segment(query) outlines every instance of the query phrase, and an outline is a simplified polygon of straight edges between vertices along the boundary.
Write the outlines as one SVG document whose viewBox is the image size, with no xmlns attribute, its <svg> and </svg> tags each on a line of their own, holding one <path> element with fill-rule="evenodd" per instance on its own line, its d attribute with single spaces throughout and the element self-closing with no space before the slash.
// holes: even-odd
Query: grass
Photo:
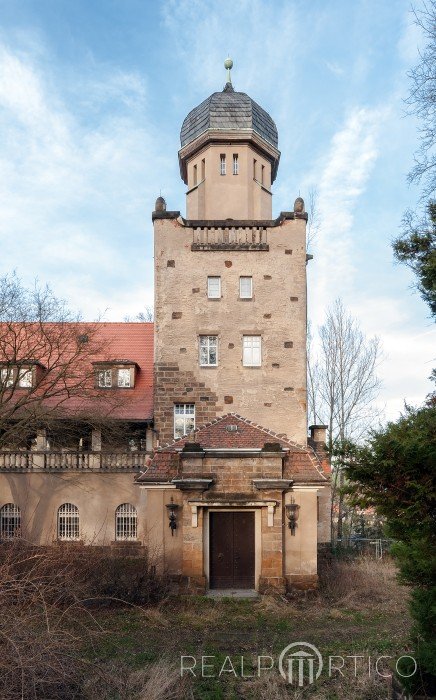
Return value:
<svg viewBox="0 0 436 700">
<path fill-rule="evenodd" d="M 170 700 L 174 698 L 197 700 L 274 700 L 281 698 L 328 700 L 380 700 L 391 697 L 388 681 L 359 667 L 355 678 L 351 660 L 347 660 L 345 675 L 323 673 L 317 683 L 302 689 L 288 686 L 277 671 L 277 659 L 282 649 L 292 642 L 305 641 L 317 646 L 325 659 L 330 655 L 346 657 L 355 654 L 375 658 L 381 655 L 400 656 L 406 648 L 410 624 L 407 608 L 407 591 L 396 583 L 393 564 L 388 560 L 359 559 L 353 562 L 331 562 L 323 568 L 321 590 L 314 594 L 281 597 L 265 596 L 257 600 L 213 599 L 198 596 L 171 598 L 152 608 L 129 607 L 96 609 L 93 613 L 102 630 L 92 645 L 83 651 L 90 661 L 97 661 L 100 672 L 98 684 L 90 682 L 87 697 L 97 700 Z M 191 675 L 180 678 L 180 655 L 196 657 L 196 678 Z M 275 659 L 275 669 L 257 675 L 257 655 L 269 655 Z M 208 671 L 217 677 L 201 677 L 201 656 L 212 656 L 207 661 L 212 667 Z M 244 656 L 244 676 L 255 676 L 241 678 L 241 656 Z M 224 663 L 224 672 L 217 676 Z"/>
</svg>

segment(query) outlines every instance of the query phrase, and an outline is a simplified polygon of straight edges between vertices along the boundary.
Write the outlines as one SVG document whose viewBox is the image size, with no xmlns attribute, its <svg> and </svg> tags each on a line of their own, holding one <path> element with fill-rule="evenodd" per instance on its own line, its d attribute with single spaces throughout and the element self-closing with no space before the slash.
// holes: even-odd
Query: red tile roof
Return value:
<svg viewBox="0 0 436 700">
<path fill-rule="evenodd" d="M 292 479 L 297 482 L 328 482 L 328 460 L 324 459 L 325 455 L 319 455 L 309 446 L 300 445 L 286 438 L 235 413 L 228 413 L 198 428 L 190 434 L 176 440 L 164 447 L 158 449 L 152 464 L 148 470 L 137 480 L 144 482 L 158 478 L 174 477 L 174 460 L 169 460 L 169 455 L 180 452 L 187 442 L 196 442 L 206 449 L 262 449 L 266 443 L 278 443 L 284 448 L 289 450 L 284 466 L 284 477 Z M 229 430 L 229 426 L 237 426 L 237 430 Z"/>
<path fill-rule="evenodd" d="M 108 413 L 111 418 L 134 421 L 151 419 L 153 415 L 153 382 L 154 324 L 145 322 L 126 322 L 120 323 L 101 322 L 97 323 L 45 324 L 27 323 L 0 324 L 0 362 L 18 363 L 39 361 L 45 370 L 48 380 L 55 381 L 55 388 L 45 394 L 48 398 L 42 403 L 52 410 L 55 406 L 61 415 L 88 413 L 98 409 L 99 414 Z M 122 358 L 127 358 L 136 365 L 135 384 L 133 388 L 96 389 L 94 379 L 95 363 L 117 363 Z M 81 332 L 85 336 L 90 328 L 90 343 L 81 355 L 77 351 L 77 339 Z M 25 390 L 16 388 L 17 401 Z M 38 387 L 33 394 L 35 401 L 38 396 Z M 42 382 L 40 392 L 45 392 Z M 84 384 L 79 387 L 81 376 Z M 74 378 L 74 368 L 78 374 Z M 76 358 L 72 363 L 71 357 Z"/>
</svg>

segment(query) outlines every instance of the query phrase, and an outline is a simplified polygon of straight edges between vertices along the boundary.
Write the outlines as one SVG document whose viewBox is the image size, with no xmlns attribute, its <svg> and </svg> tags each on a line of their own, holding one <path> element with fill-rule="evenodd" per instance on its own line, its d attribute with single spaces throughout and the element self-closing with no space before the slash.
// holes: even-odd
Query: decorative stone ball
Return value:
<svg viewBox="0 0 436 700">
<path fill-rule="evenodd" d="M 166 211 L 166 204 L 165 199 L 161 196 L 159 196 L 156 200 L 155 207 L 155 211 L 160 212 Z"/>
<path fill-rule="evenodd" d="M 297 197 L 294 203 L 294 212 L 297 213 L 304 213 L 305 207 L 304 201 L 302 197 Z"/>
<path fill-rule="evenodd" d="M 231 69 L 233 66 L 233 62 L 231 58 L 227 58 L 224 63 L 225 70 L 226 69 Z"/>
</svg>

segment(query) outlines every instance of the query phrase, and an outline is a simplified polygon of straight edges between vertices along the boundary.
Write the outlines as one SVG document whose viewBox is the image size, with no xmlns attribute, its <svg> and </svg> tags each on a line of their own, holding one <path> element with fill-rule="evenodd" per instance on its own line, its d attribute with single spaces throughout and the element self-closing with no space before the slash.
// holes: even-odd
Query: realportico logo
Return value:
<svg viewBox="0 0 436 700">
<path fill-rule="evenodd" d="M 278 666 L 281 675 L 289 684 L 296 685 L 298 681 L 298 686 L 302 687 L 307 679 L 308 684 L 312 684 L 321 674 L 323 667 L 323 661 L 322 656 L 318 649 L 313 645 L 305 642 L 295 642 L 284 648 L 279 657 Z M 317 663 L 315 672 L 315 660 Z M 295 650 L 292 654 L 290 650 Z"/>
<path fill-rule="evenodd" d="M 280 654 L 277 661 L 277 669 L 286 682 L 293 686 L 303 687 L 312 684 L 320 677 L 322 672 L 329 677 L 336 676 L 356 678 L 363 675 L 371 677 L 378 676 L 384 678 L 392 678 L 392 669 L 388 664 L 394 657 L 386 655 L 375 657 L 360 655 L 330 655 L 324 659 L 317 647 L 307 642 L 294 642 L 285 647 Z M 226 656 L 224 660 L 211 655 L 198 657 L 190 656 L 181 656 L 180 676 L 189 675 L 204 678 L 223 678 L 230 675 L 242 678 L 255 678 L 273 670 L 276 666 L 274 656 L 260 655 L 249 658 L 242 656 Z M 416 660 L 411 655 L 404 655 L 395 660 L 395 670 L 398 676 L 405 678 L 413 676 L 417 670 Z M 412 660 L 412 671 L 406 675 L 401 672 L 401 661 L 406 659 Z"/>
</svg>

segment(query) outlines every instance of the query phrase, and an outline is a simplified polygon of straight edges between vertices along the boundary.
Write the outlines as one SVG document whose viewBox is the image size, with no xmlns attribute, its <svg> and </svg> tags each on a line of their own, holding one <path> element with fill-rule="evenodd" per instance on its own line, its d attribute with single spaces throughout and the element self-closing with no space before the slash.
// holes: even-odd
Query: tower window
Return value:
<svg viewBox="0 0 436 700">
<path fill-rule="evenodd" d="M 202 159 L 201 164 L 201 176 L 202 182 L 205 178 L 205 159 Z"/>
<path fill-rule="evenodd" d="M 197 185 L 197 165 L 194 165 L 193 168 L 193 184 L 196 185 Z"/>
<path fill-rule="evenodd" d="M 182 437 L 195 429 L 195 404 L 174 404 L 174 438 L 178 438 Z"/>
<path fill-rule="evenodd" d="M 199 360 L 200 366 L 217 366 L 218 363 L 217 358 L 217 352 L 218 340 L 217 336 L 200 336 L 199 351 Z"/>
<path fill-rule="evenodd" d="M 239 167 L 238 158 L 238 154 L 233 154 L 233 175 L 238 175 L 239 173 Z"/>
<path fill-rule="evenodd" d="M 243 336 L 243 365 L 248 367 L 251 366 L 261 366 L 261 336 Z"/>
<path fill-rule="evenodd" d="M 264 185 L 264 179 L 265 167 L 263 164 L 261 167 L 261 184 Z"/>
<path fill-rule="evenodd" d="M 257 163 L 256 159 L 253 159 L 253 178 L 256 179 L 257 171 Z"/>
<path fill-rule="evenodd" d="M 207 279 L 208 286 L 207 290 L 209 299 L 221 299 L 221 277 L 217 276 L 209 276 Z"/>
<path fill-rule="evenodd" d="M 251 299 L 253 295 L 252 292 L 252 276 L 240 276 L 240 299 Z"/>
<path fill-rule="evenodd" d="M 221 154 L 220 157 L 220 174 L 222 175 L 226 175 L 226 158 L 225 154 Z"/>
</svg>

